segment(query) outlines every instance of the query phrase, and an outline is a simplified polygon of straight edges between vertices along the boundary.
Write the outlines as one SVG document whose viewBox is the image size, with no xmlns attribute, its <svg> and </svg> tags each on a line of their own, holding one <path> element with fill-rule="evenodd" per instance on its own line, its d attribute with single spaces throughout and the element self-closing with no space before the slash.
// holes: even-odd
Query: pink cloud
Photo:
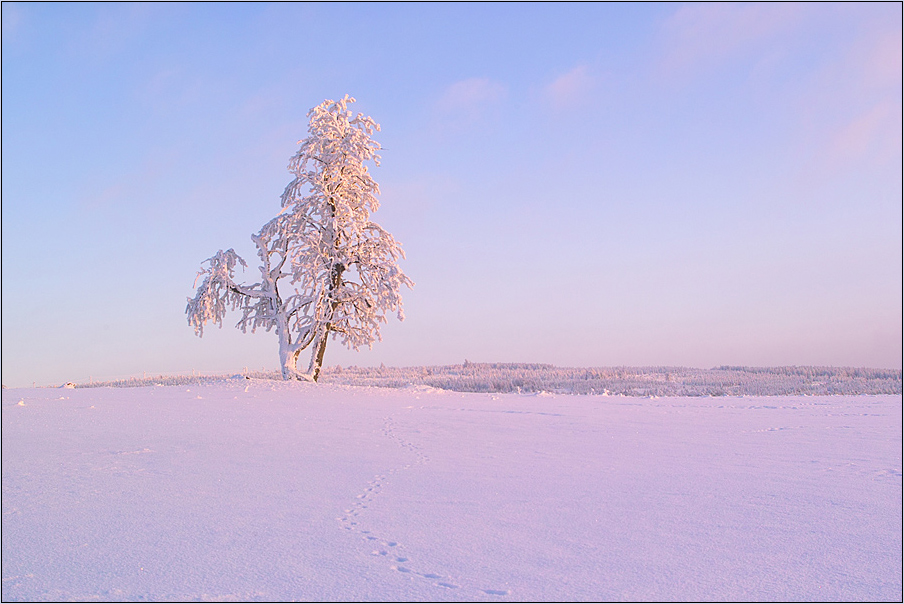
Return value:
<svg viewBox="0 0 904 604">
<path fill-rule="evenodd" d="M 901 136 L 900 107 L 895 108 L 890 101 L 884 100 L 859 115 L 848 123 L 835 134 L 829 148 L 829 160 L 831 164 L 847 164 L 869 154 L 877 153 L 880 160 L 885 159 L 891 150 L 900 148 Z"/>
<path fill-rule="evenodd" d="M 503 84 L 493 81 L 488 78 L 471 78 L 454 83 L 448 87 L 436 104 L 437 109 L 443 114 L 472 121 L 481 115 L 485 110 L 503 100 L 508 92 Z"/>
<path fill-rule="evenodd" d="M 732 3 L 704 3 L 683 5 L 665 24 L 663 31 L 663 45 L 664 55 L 662 68 L 669 73 L 694 71 L 717 66 L 786 30 L 797 21 L 803 10 L 800 5 L 789 3 L 740 4 Z"/>
<path fill-rule="evenodd" d="M 21 6 L 13 3 L 6 2 L 2 4 L 2 30 L 2 36 L 7 40 L 17 34 L 23 22 L 23 16 Z"/>
<path fill-rule="evenodd" d="M 902 37 L 900 25 L 874 17 L 861 20 L 857 38 L 848 43 L 837 57 L 827 61 L 809 77 L 797 102 L 805 131 L 818 146 L 814 155 L 821 173 L 832 173 L 864 163 L 883 164 L 900 161 L 902 119 L 900 94 L 902 78 Z"/>
<path fill-rule="evenodd" d="M 588 74 L 586 66 L 578 66 L 559 77 L 544 88 L 544 92 L 546 97 L 556 109 L 564 109 L 577 105 L 589 94 L 593 84 L 593 78 Z"/>
<path fill-rule="evenodd" d="M 866 55 L 863 73 L 867 85 L 878 87 L 893 86 L 900 89 L 902 78 L 902 34 L 900 30 L 882 33 L 873 42 Z"/>
</svg>

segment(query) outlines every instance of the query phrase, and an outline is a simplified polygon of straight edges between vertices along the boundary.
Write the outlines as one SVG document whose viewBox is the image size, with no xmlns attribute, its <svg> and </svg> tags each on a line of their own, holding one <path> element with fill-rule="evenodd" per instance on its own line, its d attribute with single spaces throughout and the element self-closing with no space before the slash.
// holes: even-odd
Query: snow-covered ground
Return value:
<svg viewBox="0 0 904 604">
<path fill-rule="evenodd" d="M 128 388 L 2 390 L 2 600 L 772 600 L 900 600 L 902 596 L 902 396 L 633 398 L 627 397 L 456 393 L 420 386 L 400 390 L 240 379 L 204 385 Z"/>
</svg>

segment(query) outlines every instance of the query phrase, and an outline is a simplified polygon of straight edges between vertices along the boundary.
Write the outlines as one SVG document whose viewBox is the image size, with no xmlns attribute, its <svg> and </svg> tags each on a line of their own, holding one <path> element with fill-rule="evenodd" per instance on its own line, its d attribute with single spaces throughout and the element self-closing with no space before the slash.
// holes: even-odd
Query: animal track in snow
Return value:
<svg viewBox="0 0 904 604">
<path fill-rule="evenodd" d="M 402 469 L 408 469 L 413 465 L 419 465 L 429 463 L 429 457 L 422 452 L 421 447 L 414 443 L 406 440 L 397 435 L 394 427 L 394 423 L 391 417 L 385 417 L 382 431 L 383 435 L 391 439 L 401 448 L 414 454 L 416 458 L 415 464 L 408 464 Z M 390 474 L 396 471 L 391 469 Z"/>
<path fill-rule="evenodd" d="M 448 577 L 434 572 L 419 572 L 407 564 L 411 562 L 409 558 L 397 551 L 404 548 L 396 541 L 383 539 L 370 531 L 362 529 L 358 521 L 370 501 L 380 494 L 388 477 L 402 470 L 408 470 L 415 466 L 429 463 L 430 459 L 417 444 L 404 439 L 397 434 L 392 417 L 386 417 L 381 431 L 384 436 L 395 442 L 398 446 L 414 455 L 415 459 L 413 463 L 409 463 L 375 476 L 355 498 L 355 502 L 344 511 L 344 515 L 337 518 L 342 529 L 361 534 L 363 542 L 373 547 L 379 542 L 379 547 L 372 549 L 371 556 L 383 557 L 390 562 L 390 569 L 410 577 L 429 580 L 437 587 L 448 589 L 459 589 L 460 586 L 450 581 Z M 489 594 L 494 590 L 483 590 Z"/>
<path fill-rule="evenodd" d="M 445 581 L 436 581 L 434 580 L 447 578 L 435 573 L 423 573 L 415 571 L 405 566 L 397 565 L 391 565 L 389 569 L 414 577 L 414 576 L 433 581 L 435 586 L 442 587 L 448 589 L 457 589 L 461 587 L 456 584 Z"/>
</svg>

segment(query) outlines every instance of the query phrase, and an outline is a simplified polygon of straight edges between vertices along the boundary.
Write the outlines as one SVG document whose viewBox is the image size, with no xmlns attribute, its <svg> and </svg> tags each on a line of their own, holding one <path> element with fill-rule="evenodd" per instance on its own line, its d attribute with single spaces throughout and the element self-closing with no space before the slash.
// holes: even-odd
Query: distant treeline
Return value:
<svg viewBox="0 0 904 604">
<path fill-rule="evenodd" d="M 326 367 L 321 375 L 320 383 L 391 388 L 423 386 L 452 391 L 488 393 L 527 393 L 546 392 L 568 394 L 602 394 L 643 397 L 658 396 L 732 396 L 902 394 L 902 370 L 809 366 L 763 367 L 723 366 L 711 369 L 672 367 L 635 367 L 567 368 L 544 364 L 514 363 L 475 363 L 466 361 L 459 365 L 400 367 Z M 281 379 L 278 372 L 253 371 L 240 374 L 176 376 L 161 376 L 73 385 L 77 387 L 125 387 L 196 384 L 229 379 Z"/>
<path fill-rule="evenodd" d="M 546 392 L 576 394 L 603 394 L 633 396 L 841 395 L 868 394 L 902 394 L 902 372 L 898 370 L 836 367 L 738 367 L 726 366 L 710 369 L 674 367 L 634 367 L 566 368 L 543 364 L 495 363 L 475 363 L 466 361 L 460 365 L 408 367 L 331 367 L 326 369 L 320 380 L 325 383 L 394 387 L 421 385 L 447 390 L 466 392 Z"/>
</svg>

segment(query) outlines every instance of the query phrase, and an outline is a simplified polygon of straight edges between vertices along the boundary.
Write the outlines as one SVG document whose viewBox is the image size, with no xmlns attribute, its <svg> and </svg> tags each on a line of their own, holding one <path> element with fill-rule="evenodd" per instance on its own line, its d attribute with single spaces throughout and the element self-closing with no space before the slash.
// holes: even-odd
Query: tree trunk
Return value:
<svg viewBox="0 0 904 604">
<path fill-rule="evenodd" d="M 332 325 L 328 322 L 325 327 L 324 331 L 317 343 L 317 347 L 312 357 L 311 365 L 309 371 L 314 382 L 318 380 L 322 365 L 327 341 Z M 341 277 L 346 268 L 342 263 L 336 262 L 331 269 L 331 275 L 329 288 L 327 293 L 327 297 L 330 301 L 330 317 L 332 317 L 338 306 L 338 301 L 333 299 L 334 292 L 339 289 L 341 282 Z"/>
<path fill-rule="evenodd" d="M 317 347 L 313 356 L 310 370 L 314 382 L 317 382 L 318 380 L 322 365 L 329 332 L 329 324 L 321 339 L 318 342 Z"/>
<path fill-rule="evenodd" d="M 300 374 L 297 368 L 297 360 L 301 351 L 289 352 L 286 350 L 280 349 L 280 365 L 283 379 L 286 380 L 301 379 Z"/>
</svg>

